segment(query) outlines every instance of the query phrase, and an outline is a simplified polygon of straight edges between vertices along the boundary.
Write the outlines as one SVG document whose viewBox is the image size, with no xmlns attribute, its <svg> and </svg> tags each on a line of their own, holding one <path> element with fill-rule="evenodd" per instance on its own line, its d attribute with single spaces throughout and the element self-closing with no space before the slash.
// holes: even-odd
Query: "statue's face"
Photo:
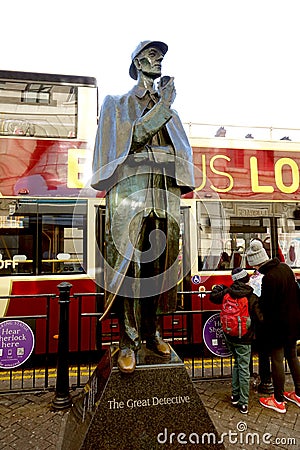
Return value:
<svg viewBox="0 0 300 450">
<path fill-rule="evenodd" d="M 159 48 L 151 47 L 144 50 L 137 56 L 136 61 L 136 65 L 138 70 L 142 71 L 146 75 L 152 77 L 153 79 L 157 78 L 161 76 L 161 63 L 163 59 L 163 55 Z"/>
</svg>

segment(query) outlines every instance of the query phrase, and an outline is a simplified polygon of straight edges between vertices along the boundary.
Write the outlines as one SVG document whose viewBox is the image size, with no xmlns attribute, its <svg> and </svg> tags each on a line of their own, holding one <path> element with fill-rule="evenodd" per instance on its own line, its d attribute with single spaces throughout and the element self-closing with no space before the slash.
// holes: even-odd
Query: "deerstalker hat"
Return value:
<svg viewBox="0 0 300 450">
<path fill-rule="evenodd" d="M 144 50 L 147 48 L 151 47 L 155 47 L 160 49 L 164 57 L 168 50 L 168 47 L 166 43 L 159 41 L 155 41 L 147 40 L 145 41 L 140 42 L 132 54 L 131 57 L 132 62 L 129 69 L 129 73 L 131 77 L 135 80 L 137 80 L 137 71 L 135 66 L 133 62 L 136 57 Z"/>
</svg>

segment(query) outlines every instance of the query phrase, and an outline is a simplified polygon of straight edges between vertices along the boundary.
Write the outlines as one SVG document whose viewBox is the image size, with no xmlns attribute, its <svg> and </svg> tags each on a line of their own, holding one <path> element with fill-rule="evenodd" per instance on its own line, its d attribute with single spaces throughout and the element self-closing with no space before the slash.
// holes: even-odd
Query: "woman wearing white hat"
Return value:
<svg viewBox="0 0 300 450">
<path fill-rule="evenodd" d="M 264 318 L 264 328 L 267 341 L 266 343 L 269 348 L 271 353 L 272 375 L 274 390 L 274 395 L 266 398 L 260 398 L 260 402 L 264 407 L 272 409 L 280 413 L 286 413 L 285 398 L 300 407 L 300 364 L 297 356 L 296 343 L 300 335 L 300 310 L 299 289 L 293 272 L 287 264 L 280 262 L 278 258 L 269 259 L 261 241 L 257 240 L 250 241 L 250 246 L 246 253 L 249 265 L 253 267 L 263 274 L 261 293 L 261 305 Z M 284 357 L 287 359 L 294 383 L 295 390 L 291 392 L 284 392 L 285 377 L 284 364 Z"/>
</svg>

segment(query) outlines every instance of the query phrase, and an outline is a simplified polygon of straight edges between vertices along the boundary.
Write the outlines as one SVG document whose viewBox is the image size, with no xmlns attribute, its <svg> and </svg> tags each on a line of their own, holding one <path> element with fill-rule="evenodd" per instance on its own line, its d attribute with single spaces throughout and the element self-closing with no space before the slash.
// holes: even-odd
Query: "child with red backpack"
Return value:
<svg viewBox="0 0 300 450">
<path fill-rule="evenodd" d="M 251 344 L 255 334 L 254 332 L 255 324 L 262 322 L 263 318 L 259 306 L 258 297 L 253 293 L 253 289 L 248 283 L 250 277 L 246 270 L 239 267 L 232 270 L 232 276 L 233 284 L 229 287 L 222 285 L 216 285 L 211 291 L 210 298 L 212 302 L 222 305 L 220 314 L 220 318 L 227 346 L 232 353 L 234 358 L 234 364 L 232 374 L 232 390 L 231 401 L 233 405 L 238 407 L 239 411 L 244 414 L 248 414 L 248 408 L 250 376 Z"/>
</svg>

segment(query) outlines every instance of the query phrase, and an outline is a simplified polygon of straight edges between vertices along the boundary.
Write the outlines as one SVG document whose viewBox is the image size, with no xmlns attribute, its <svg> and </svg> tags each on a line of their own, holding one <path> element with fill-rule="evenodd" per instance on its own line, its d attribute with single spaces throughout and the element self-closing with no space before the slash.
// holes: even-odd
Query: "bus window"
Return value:
<svg viewBox="0 0 300 450">
<path fill-rule="evenodd" d="M 278 237 L 280 246 L 285 262 L 292 268 L 300 268 L 300 224 L 299 207 L 297 203 L 296 208 L 294 204 L 290 205 L 288 204 L 285 206 L 288 212 L 286 219 L 281 221 L 280 226 L 278 229 Z"/>
<path fill-rule="evenodd" d="M 199 202 L 197 204 L 197 237 L 198 259 L 198 270 L 231 270 L 236 267 L 249 268 L 246 257 L 246 251 L 252 239 L 260 239 L 270 259 L 276 257 L 282 262 L 286 262 L 291 268 L 300 269 L 300 206 L 292 202 L 255 202 L 251 203 L 233 202 Z"/>
<path fill-rule="evenodd" d="M 0 216 L 0 275 L 32 274 L 34 271 L 34 238 L 35 226 L 28 216 L 18 216 L 14 217 L 8 216 Z"/>
<path fill-rule="evenodd" d="M 263 243 L 265 249 L 270 257 L 278 256 L 278 249 L 276 243 L 278 241 L 277 218 L 273 217 L 237 217 L 234 213 L 247 211 L 249 214 L 253 211 L 248 207 L 240 204 L 238 206 L 233 202 L 226 203 L 216 202 L 208 202 L 204 204 L 198 201 L 197 206 L 198 242 L 198 270 L 230 270 L 236 267 L 249 267 L 246 258 L 246 251 L 252 239 L 260 239 Z M 259 214 L 259 209 L 256 207 L 252 214 Z M 265 214 L 266 208 L 260 210 Z"/>
<path fill-rule="evenodd" d="M 41 273 L 81 273 L 84 269 L 83 255 L 84 237 L 84 220 L 83 216 L 70 214 L 62 215 L 49 215 L 42 215 L 42 256 Z"/>
<path fill-rule="evenodd" d="M 1 105 L 0 120 L 0 134 L 7 136 L 17 135 L 53 138 L 75 138 L 77 134 L 77 106 L 78 88 L 74 86 L 41 82 L 27 82 L 23 81 L 2 81 L 0 87 L 0 101 Z"/>
<path fill-rule="evenodd" d="M 230 219 L 229 240 L 227 243 L 227 249 L 229 246 L 230 256 L 230 269 L 237 267 L 249 268 L 246 257 L 246 251 L 249 246 L 252 239 L 260 239 L 270 258 L 275 254 L 271 246 L 270 231 L 271 233 L 271 223 L 270 218 L 263 217 L 257 218 L 237 218 L 233 217 Z"/>
</svg>

